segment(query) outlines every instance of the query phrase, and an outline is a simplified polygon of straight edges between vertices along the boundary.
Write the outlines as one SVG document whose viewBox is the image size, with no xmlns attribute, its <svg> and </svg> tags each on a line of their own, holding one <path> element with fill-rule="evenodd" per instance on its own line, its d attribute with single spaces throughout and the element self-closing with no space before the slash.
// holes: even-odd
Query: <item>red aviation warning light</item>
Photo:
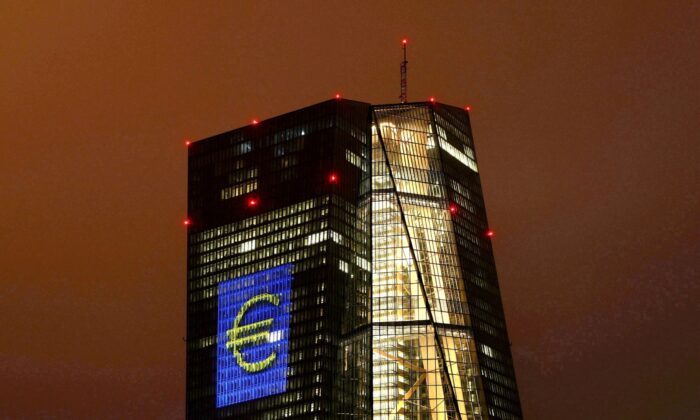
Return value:
<svg viewBox="0 0 700 420">
<path fill-rule="evenodd" d="M 253 125 L 256 125 L 260 122 L 256 119 L 253 119 L 252 122 Z"/>
<path fill-rule="evenodd" d="M 335 95 L 335 99 L 341 99 L 341 95 L 340 93 L 336 93 Z"/>
<path fill-rule="evenodd" d="M 184 219 L 183 224 L 185 226 L 190 226 L 191 224 L 191 220 L 189 218 L 185 218 L 187 219 Z"/>
<path fill-rule="evenodd" d="M 186 139 L 185 142 L 185 146 L 188 147 L 192 144 L 192 141 L 190 139 Z"/>
<path fill-rule="evenodd" d="M 408 40 L 405 38 L 402 39 L 402 44 L 407 44 Z"/>
<path fill-rule="evenodd" d="M 455 214 L 456 214 L 458 209 L 456 205 L 455 204 L 451 204 L 449 207 L 449 209 L 450 213 Z"/>
<path fill-rule="evenodd" d="M 259 201 L 257 198 L 252 197 L 248 199 L 247 202 L 248 207 L 255 207 L 258 205 Z"/>
<path fill-rule="evenodd" d="M 468 105 L 465 107 L 465 111 L 470 112 L 472 108 L 470 108 L 472 107 Z"/>
<path fill-rule="evenodd" d="M 489 229 L 487 229 L 485 233 L 485 234 L 487 237 L 492 238 L 495 234 L 495 232 L 493 230 Z"/>
<path fill-rule="evenodd" d="M 431 103 L 435 103 L 436 100 L 435 97 L 430 97 L 429 100 Z"/>
<path fill-rule="evenodd" d="M 339 178 L 337 174 L 335 173 L 331 173 L 328 177 L 328 181 L 333 184 L 337 184 L 339 180 Z"/>
</svg>

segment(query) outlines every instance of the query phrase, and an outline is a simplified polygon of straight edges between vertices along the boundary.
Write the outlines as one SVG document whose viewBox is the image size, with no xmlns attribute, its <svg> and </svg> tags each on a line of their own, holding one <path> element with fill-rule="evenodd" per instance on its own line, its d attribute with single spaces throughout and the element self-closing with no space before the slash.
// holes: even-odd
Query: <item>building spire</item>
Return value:
<svg viewBox="0 0 700 420">
<path fill-rule="evenodd" d="M 406 37 L 402 40 L 403 52 L 403 60 L 401 64 L 401 83 L 400 88 L 401 86 L 400 103 L 407 103 L 407 63 L 408 65 L 407 56 L 407 41 Z"/>
</svg>

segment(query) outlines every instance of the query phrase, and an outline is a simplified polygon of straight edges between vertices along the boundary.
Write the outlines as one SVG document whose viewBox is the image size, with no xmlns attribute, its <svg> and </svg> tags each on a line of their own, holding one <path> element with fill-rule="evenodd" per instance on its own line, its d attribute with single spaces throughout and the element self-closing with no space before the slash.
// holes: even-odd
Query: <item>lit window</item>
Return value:
<svg viewBox="0 0 700 420">
<path fill-rule="evenodd" d="M 361 268 L 367 271 L 371 271 L 370 270 L 371 265 L 370 265 L 369 261 L 363 258 L 358 256 L 357 258 L 356 256 L 356 264 Z"/>
<path fill-rule="evenodd" d="M 346 149 L 346 160 L 357 167 L 362 169 L 362 160 L 360 156 L 356 154 L 351 151 Z"/>
<path fill-rule="evenodd" d="M 307 236 L 305 240 L 305 245 L 308 246 L 316 244 L 325 241 L 328 237 L 328 233 L 329 232 L 325 231 L 323 232 L 318 232 Z"/>
<path fill-rule="evenodd" d="M 490 357 L 495 357 L 494 350 L 489 346 L 484 344 L 480 344 L 481 350 L 482 348 L 483 353 Z"/>
<path fill-rule="evenodd" d="M 257 189 L 257 180 L 254 180 L 242 183 L 222 189 L 221 192 L 221 199 L 224 200 L 239 196 L 253 191 Z"/>
<path fill-rule="evenodd" d="M 343 240 L 343 239 L 342 235 L 336 232 L 331 230 L 330 232 L 330 236 L 333 241 L 339 244 L 342 244 Z"/>
<path fill-rule="evenodd" d="M 254 250 L 256 247 L 256 239 L 253 239 L 248 241 L 244 242 L 239 245 L 239 252 L 242 253 L 248 252 Z"/>
<path fill-rule="evenodd" d="M 440 147 L 446 152 L 471 169 L 476 172 L 478 172 L 477 166 L 475 161 L 466 154 L 459 150 L 451 144 L 440 137 L 439 142 Z"/>
</svg>

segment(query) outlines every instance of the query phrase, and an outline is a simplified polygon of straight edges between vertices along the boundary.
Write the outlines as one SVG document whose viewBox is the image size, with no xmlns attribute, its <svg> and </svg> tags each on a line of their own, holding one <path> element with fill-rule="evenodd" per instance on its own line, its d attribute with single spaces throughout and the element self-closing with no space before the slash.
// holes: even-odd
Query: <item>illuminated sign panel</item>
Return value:
<svg viewBox="0 0 700 420">
<path fill-rule="evenodd" d="M 288 264 L 224 282 L 218 285 L 217 370 L 216 407 L 222 407 L 285 392 L 287 384 L 287 367 L 290 314 L 291 276 L 292 265 Z"/>
</svg>

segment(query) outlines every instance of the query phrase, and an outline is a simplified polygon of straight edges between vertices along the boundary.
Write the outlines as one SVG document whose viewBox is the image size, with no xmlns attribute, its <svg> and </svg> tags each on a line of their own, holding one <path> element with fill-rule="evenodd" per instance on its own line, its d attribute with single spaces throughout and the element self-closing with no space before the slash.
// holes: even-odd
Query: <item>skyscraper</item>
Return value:
<svg viewBox="0 0 700 420">
<path fill-rule="evenodd" d="M 187 415 L 191 418 L 253 418 L 519 419 L 521 414 L 468 116 L 466 110 L 432 102 L 372 106 L 368 104 L 337 98 L 194 143 L 189 147 L 187 381 Z"/>
</svg>

